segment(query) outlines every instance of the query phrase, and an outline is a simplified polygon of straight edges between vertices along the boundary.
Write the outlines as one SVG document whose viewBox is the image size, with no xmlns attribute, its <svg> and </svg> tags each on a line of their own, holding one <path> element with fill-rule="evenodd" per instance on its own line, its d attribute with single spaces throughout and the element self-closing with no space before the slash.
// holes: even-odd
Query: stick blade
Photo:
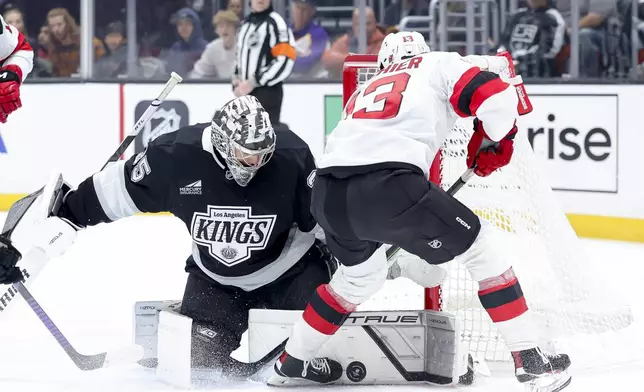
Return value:
<svg viewBox="0 0 644 392">
<path fill-rule="evenodd" d="M 110 367 L 121 366 L 125 365 L 134 364 L 143 359 L 144 355 L 144 347 L 137 345 L 133 344 L 121 348 L 116 350 L 107 352 L 107 353 L 103 367 Z"/>
<path fill-rule="evenodd" d="M 90 371 L 104 368 L 122 366 L 136 363 L 142 359 L 144 354 L 144 348 L 138 345 L 129 345 L 119 349 L 92 355 L 84 355 L 76 353 L 71 355 L 72 359 L 79 369 L 85 371 Z"/>
</svg>

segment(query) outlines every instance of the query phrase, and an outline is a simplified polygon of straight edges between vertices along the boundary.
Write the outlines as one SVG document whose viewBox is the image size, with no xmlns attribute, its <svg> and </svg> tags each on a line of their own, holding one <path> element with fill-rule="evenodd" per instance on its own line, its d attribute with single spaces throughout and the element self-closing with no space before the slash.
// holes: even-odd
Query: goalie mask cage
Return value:
<svg viewBox="0 0 644 392">
<path fill-rule="evenodd" d="M 513 255 L 513 267 L 519 279 L 528 304 L 533 313 L 544 349 L 569 349 L 565 342 L 581 335 L 610 335 L 627 327 L 633 322 L 630 309 L 606 293 L 600 277 L 607 272 L 583 256 L 579 241 L 543 176 L 542 164 L 534 155 L 526 137 L 518 136 L 515 141 L 515 152 L 509 165 L 486 178 L 475 177 L 456 194 L 457 198 L 483 218 L 509 234 L 507 246 Z M 366 304 L 366 308 L 408 309 L 424 305 L 426 309 L 450 311 L 463 321 L 462 338 L 474 357 L 488 361 L 511 361 L 510 353 L 478 299 L 478 284 L 472 280 L 464 267 L 455 260 L 443 265 L 449 272 L 446 281 L 439 287 L 422 291 L 407 280 L 403 285 L 392 282 Z M 466 169 L 467 145 L 472 132 L 472 119 L 459 119 L 441 146 L 430 171 L 430 180 L 446 190 Z M 347 100 L 356 89 L 377 73 L 377 55 L 351 55 L 345 60 L 343 71 L 343 103 Z M 591 347 L 586 339 L 580 344 L 587 348 Z M 401 251 L 403 257 L 416 257 Z"/>
</svg>

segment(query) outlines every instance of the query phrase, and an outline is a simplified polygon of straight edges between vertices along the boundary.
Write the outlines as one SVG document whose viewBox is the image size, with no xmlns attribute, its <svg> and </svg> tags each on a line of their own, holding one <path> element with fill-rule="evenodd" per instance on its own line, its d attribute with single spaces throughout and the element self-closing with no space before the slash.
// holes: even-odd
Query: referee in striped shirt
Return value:
<svg viewBox="0 0 644 392">
<path fill-rule="evenodd" d="M 233 86 L 236 97 L 249 94 L 256 96 L 268 113 L 273 124 L 279 123 L 283 94 L 283 81 L 291 74 L 296 56 L 293 34 L 282 17 L 274 11 L 270 0 L 251 0 L 251 13 L 243 23 L 238 31 L 235 67 L 233 77 Z"/>
</svg>

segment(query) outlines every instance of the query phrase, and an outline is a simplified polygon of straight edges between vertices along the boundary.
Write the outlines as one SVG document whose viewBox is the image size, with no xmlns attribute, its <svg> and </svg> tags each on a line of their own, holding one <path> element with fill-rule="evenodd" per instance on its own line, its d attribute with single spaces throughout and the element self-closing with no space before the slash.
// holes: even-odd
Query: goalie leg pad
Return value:
<svg viewBox="0 0 644 392">
<path fill-rule="evenodd" d="M 457 383 L 460 376 L 467 374 L 467 350 L 461 343 L 460 320 L 445 312 L 421 311 L 375 311 L 371 312 L 352 312 L 338 331 L 321 348 L 315 356 L 329 358 L 340 363 L 345 371 L 337 384 L 404 384 L 421 382 L 444 385 Z M 295 326 L 301 319 L 299 312 L 279 310 L 251 309 L 249 320 L 249 347 L 251 360 L 256 360 L 266 353 L 266 347 L 274 347 L 289 336 L 290 328 Z"/>
<path fill-rule="evenodd" d="M 173 301 L 140 301 L 135 303 L 133 316 L 134 328 L 134 343 L 144 348 L 144 355 L 141 364 L 145 366 L 156 367 L 158 341 L 159 313 L 163 310 L 168 310 L 177 309 L 180 305 L 180 301 Z"/>
</svg>

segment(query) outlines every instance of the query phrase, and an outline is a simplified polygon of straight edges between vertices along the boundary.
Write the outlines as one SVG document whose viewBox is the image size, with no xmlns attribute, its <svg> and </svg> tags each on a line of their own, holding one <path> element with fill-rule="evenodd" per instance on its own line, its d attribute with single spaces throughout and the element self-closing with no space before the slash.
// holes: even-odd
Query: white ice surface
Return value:
<svg viewBox="0 0 644 392">
<path fill-rule="evenodd" d="M 186 276 L 183 271 L 184 261 L 190 251 L 190 241 L 182 223 L 174 218 L 162 216 L 129 218 L 109 225 L 102 225 L 82 232 L 75 246 L 64 256 L 51 262 L 34 284 L 32 292 L 75 347 L 82 353 L 93 353 L 120 347 L 131 343 L 133 303 L 138 300 L 181 299 Z M 135 366 L 86 372 L 77 370 L 44 327 L 23 301 L 18 301 L 10 313 L 0 320 L 0 391 L 23 392 L 73 392 L 171 391 L 176 390 L 155 380 L 154 372 Z M 632 303 L 638 327 L 643 332 L 644 301 L 641 290 L 644 272 L 644 244 L 583 240 L 592 255 L 605 261 L 607 287 L 617 290 Z M 644 373 L 644 359 L 629 360 L 623 365 L 607 367 L 598 362 L 591 369 L 575 367 L 573 357 L 573 383 L 564 391 L 643 391 L 641 377 Z M 503 374 L 490 378 L 479 378 L 473 387 L 448 388 L 453 391 L 487 392 L 496 391 L 524 391 L 510 375 Z M 202 391 L 268 390 L 263 383 L 246 383 L 239 385 L 223 382 L 199 387 Z M 410 391 L 442 390 L 423 385 L 399 387 L 350 387 L 357 390 Z M 627 347 L 612 347 L 611 358 L 622 350 L 629 351 Z M 345 390 L 349 387 L 326 387 L 325 391 Z"/>
</svg>

